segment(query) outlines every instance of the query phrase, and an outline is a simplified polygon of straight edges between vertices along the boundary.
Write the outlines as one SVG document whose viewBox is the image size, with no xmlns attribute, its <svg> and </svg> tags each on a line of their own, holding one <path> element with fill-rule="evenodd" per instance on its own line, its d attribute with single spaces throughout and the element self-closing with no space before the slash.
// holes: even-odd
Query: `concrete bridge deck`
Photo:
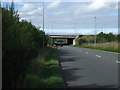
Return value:
<svg viewBox="0 0 120 90">
<path fill-rule="evenodd" d="M 76 37 L 76 35 L 50 35 L 51 38 L 71 38 L 75 39 Z"/>
<path fill-rule="evenodd" d="M 75 39 L 79 38 L 78 37 L 77 35 L 50 35 L 50 36 L 53 40 L 54 43 L 56 42 L 54 40 L 57 39 L 67 39 L 67 43 L 68 41 L 67 45 L 72 45 L 70 44 L 75 45 L 76 45 Z"/>
</svg>

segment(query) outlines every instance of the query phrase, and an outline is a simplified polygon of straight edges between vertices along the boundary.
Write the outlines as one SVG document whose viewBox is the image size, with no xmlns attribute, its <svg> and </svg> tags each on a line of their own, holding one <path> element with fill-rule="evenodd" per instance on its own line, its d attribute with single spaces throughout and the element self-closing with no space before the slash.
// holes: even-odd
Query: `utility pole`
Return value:
<svg viewBox="0 0 120 90">
<path fill-rule="evenodd" d="M 1 0 L 0 1 L 0 10 L 1 8 Z"/>
<path fill-rule="evenodd" d="M 75 32 L 74 37 L 76 34 L 76 23 L 74 23 L 74 34 Z"/>
<path fill-rule="evenodd" d="M 95 46 L 96 44 L 96 36 L 97 32 L 96 27 L 96 17 L 94 17 L 95 21 L 95 30 L 94 41 Z"/>
<path fill-rule="evenodd" d="M 44 31 L 44 0 L 43 1 L 43 33 Z M 44 47 L 44 43 L 45 43 L 44 39 L 45 37 L 43 35 L 43 49 Z"/>
<path fill-rule="evenodd" d="M 52 36 L 53 25 L 51 25 L 51 34 Z"/>
</svg>

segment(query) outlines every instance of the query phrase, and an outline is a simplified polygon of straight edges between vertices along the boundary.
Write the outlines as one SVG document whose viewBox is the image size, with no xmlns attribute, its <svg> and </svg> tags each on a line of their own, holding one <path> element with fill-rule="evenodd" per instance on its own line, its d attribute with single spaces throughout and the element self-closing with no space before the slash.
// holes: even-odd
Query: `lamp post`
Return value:
<svg viewBox="0 0 120 90">
<path fill-rule="evenodd" d="M 51 25 L 51 34 L 52 36 L 53 26 L 53 25 Z"/>
<path fill-rule="evenodd" d="M 96 17 L 94 17 L 95 21 L 95 30 L 94 41 L 95 46 L 96 44 L 96 33 L 97 35 L 96 26 Z"/>
<path fill-rule="evenodd" d="M 74 31 L 76 35 L 76 24 L 78 23 L 74 23 Z"/>
<path fill-rule="evenodd" d="M 44 0 L 43 1 L 43 33 L 44 31 Z M 44 35 L 43 38 L 43 49 L 44 47 L 44 42 L 45 44 L 44 39 Z"/>
</svg>

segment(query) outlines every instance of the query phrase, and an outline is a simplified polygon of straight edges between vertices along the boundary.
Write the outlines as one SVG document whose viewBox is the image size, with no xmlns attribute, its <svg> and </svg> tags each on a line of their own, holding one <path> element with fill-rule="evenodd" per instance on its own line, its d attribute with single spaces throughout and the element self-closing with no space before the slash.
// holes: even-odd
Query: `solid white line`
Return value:
<svg viewBox="0 0 120 90">
<path fill-rule="evenodd" d="M 102 57 L 98 55 L 97 55 L 96 56 L 100 58 Z"/>
<path fill-rule="evenodd" d="M 120 63 L 120 61 L 115 61 L 118 63 Z"/>
</svg>

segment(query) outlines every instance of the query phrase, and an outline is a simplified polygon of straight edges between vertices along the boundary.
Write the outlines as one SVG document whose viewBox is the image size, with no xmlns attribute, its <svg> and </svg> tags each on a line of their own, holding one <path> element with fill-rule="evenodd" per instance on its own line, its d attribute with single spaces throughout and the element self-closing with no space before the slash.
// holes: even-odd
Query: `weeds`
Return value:
<svg viewBox="0 0 120 90">
<path fill-rule="evenodd" d="M 57 59 L 57 56 L 56 49 L 52 48 L 48 48 L 44 50 L 43 49 L 43 53 L 45 54 L 41 55 L 40 54 L 38 58 L 32 61 L 30 66 L 29 67 L 26 72 L 26 74 L 23 85 L 23 88 L 64 88 L 63 79 L 62 80 L 61 75 L 59 63 Z M 45 55 L 44 58 L 44 60 L 41 60 L 41 57 L 44 57 L 42 56 Z"/>
<path fill-rule="evenodd" d="M 116 52 L 120 52 L 119 47 L 120 43 L 116 42 L 110 42 L 106 43 L 97 43 L 96 45 L 94 44 L 83 44 L 76 47 L 81 47 L 86 48 L 95 49 L 107 51 Z"/>
</svg>

